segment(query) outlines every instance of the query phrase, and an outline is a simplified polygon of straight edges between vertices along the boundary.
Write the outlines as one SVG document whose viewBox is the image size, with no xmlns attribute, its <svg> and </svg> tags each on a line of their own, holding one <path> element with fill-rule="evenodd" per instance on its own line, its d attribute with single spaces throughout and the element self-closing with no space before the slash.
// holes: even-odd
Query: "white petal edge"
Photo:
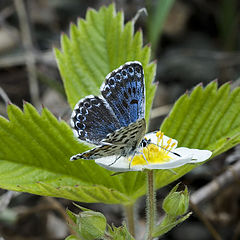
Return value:
<svg viewBox="0 0 240 240">
<path fill-rule="evenodd" d="M 181 148 L 177 148 L 173 151 L 181 155 L 182 156 L 191 154 L 192 156 L 191 164 L 192 163 L 199 163 L 205 161 L 211 157 L 212 153 L 211 151 L 207 150 L 191 149 L 183 147 L 179 147 Z"/>
</svg>

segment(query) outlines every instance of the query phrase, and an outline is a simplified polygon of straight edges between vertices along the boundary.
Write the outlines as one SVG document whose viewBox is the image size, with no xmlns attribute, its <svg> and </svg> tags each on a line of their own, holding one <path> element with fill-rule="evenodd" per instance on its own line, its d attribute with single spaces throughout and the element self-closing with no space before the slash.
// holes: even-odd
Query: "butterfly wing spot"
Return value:
<svg viewBox="0 0 240 240">
<path fill-rule="evenodd" d="M 127 110 L 128 106 L 128 105 L 126 101 L 124 100 L 122 100 L 122 104 Z"/>
<path fill-rule="evenodd" d="M 125 92 L 127 91 L 124 91 L 124 95 L 125 99 L 128 99 L 129 97 L 127 93 Z"/>
</svg>

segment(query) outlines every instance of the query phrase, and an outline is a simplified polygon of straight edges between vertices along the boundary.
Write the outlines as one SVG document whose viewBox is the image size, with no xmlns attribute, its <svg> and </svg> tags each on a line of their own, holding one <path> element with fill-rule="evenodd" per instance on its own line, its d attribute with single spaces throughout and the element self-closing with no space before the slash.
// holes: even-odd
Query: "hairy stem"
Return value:
<svg viewBox="0 0 240 240">
<path fill-rule="evenodd" d="M 154 183 L 154 171 L 152 170 L 148 170 L 147 173 L 147 221 L 148 225 L 147 240 L 152 240 L 152 234 L 155 222 L 155 208 L 156 208 L 155 204 L 155 200 Z"/>
<path fill-rule="evenodd" d="M 135 235 L 135 229 L 134 214 L 134 204 L 129 205 L 125 206 L 125 211 L 127 222 L 128 229 L 130 234 L 134 237 Z"/>
</svg>

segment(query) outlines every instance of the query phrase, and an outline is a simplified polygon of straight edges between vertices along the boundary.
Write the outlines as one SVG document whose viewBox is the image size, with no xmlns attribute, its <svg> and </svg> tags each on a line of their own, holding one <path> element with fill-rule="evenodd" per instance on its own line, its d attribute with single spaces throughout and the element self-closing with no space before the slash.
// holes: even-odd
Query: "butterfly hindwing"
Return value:
<svg viewBox="0 0 240 240">
<path fill-rule="evenodd" d="M 137 120 L 137 121 L 130 124 L 126 127 L 123 127 L 119 129 L 112 133 L 108 134 L 106 138 L 102 140 L 102 142 L 116 145 L 120 144 L 128 146 L 129 144 L 138 145 L 145 133 L 146 127 L 146 123 L 144 118 Z"/>
<path fill-rule="evenodd" d="M 79 159 L 88 159 L 86 160 L 96 159 L 109 156 L 117 155 L 121 155 L 122 153 L 123 146 L 115 145 L 111 145 L 112 144 L 108 145 L 104 145 L 98 146 L 97 147 L 87 151 L 80 154 L 75 155 L 71 157 L 71 161 Z"/>
<path fill-rule="evenodd" d="M 121 127 L 127 126 L 131 123 L 136 121 L 139 119 L 144 118 L 145 113 L 144 84 L 144 74 L 142 66 L 138 61 L 126 63 L 117 69 L 108 74 L 103 85 L 102 84 L 101 91 L 102 95 L 106 100 L 109 104 L 116 116 L 120 123 Z"/>
<path fill-rule="evenodd" d="M 78 102 L 73 111 L 71 118 L 71 125 L 74 130 L 75 135 L 81 140 L 96 144 L 96 145 L 100 144 L 101 140 L 105 138 L 108 134 L 113 132 L 120 128 L 120 124 L 118 120 L 106 101 L 102 98 L 94 96 L 88 96 Z"/>
</svg>

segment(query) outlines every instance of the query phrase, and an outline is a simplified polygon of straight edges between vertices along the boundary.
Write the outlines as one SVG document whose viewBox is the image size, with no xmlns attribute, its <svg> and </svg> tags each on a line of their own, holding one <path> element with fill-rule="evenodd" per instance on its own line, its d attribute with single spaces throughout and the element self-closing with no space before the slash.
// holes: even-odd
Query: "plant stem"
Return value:
<svg viewBox="0 0 240 240">
<path fill-rule="evenodd" d="M 153 170 L 148 170 L 147 173 L 147 221 L 148 225 L 147 240 L 152 240 L 152 234 L 155 222 L 155 208 L 156 208 L 155 204 L 155 200 L 154 183 L 154 174 Z"/>
<path fill-rule="evenodd" d="M 129 205 L 125 206 L 125 212 L 127 220 L 127 224 L 129 232 L 133 237 L 135 236 L 135 232 L 134 217 L 134 204 Z"/>
</svg>

